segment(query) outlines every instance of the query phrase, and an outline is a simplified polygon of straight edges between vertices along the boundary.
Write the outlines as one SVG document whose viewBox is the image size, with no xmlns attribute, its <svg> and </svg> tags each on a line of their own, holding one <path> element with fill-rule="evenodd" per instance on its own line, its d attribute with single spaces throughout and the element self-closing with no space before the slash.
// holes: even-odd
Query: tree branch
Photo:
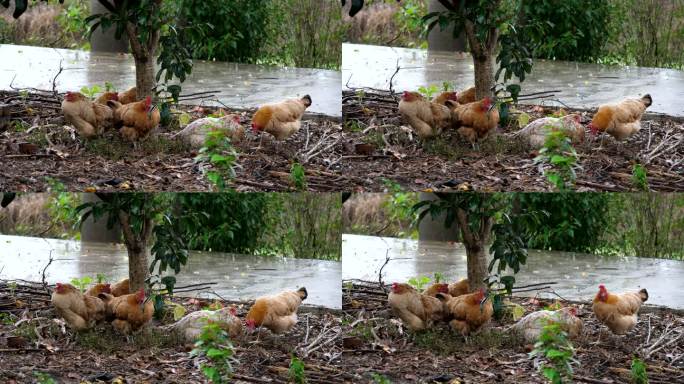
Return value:
<svg viewBox="0 0 684 384">
<path fill-rule="evenodd" d="M 135 55 L 139 59 L 148 59 L 148 54 L 147 50 L 143 49 L 143 48 L 138 39 L 137 32 L 137 28 L 132 22 L 127 22 L 126 26 L 126 30 L 128 35 L 131 48 Z"/>
<path fill-rule="evenodd" d="M 137 242 L 135 236 L 130 225 L 129 214 L 121 210 L 119 213 L 119 219 L 124 236 L 124 240 L 126 244 L 129 249 L 135 249 Z"/>
<path fill-rule="evenodd" d="M 461 229 L 463 240 L 467 247 L 475 244 L 475 240 L 468 224 L 468 220 L 466 212 L 461 208 L 457 208 L 456 213 L 457 220 L 459 225 Z"/>
</svg>

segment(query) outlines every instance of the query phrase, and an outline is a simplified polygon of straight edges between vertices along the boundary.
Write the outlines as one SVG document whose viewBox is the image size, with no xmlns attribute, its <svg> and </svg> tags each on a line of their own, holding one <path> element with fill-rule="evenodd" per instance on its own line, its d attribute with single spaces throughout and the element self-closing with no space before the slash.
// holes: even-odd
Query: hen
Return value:
<svg viewBox="0 0 684 384">
<path fill-rule="evenodd" d="M 612 136 L 619 141 L 626 139 L 640 130 L 640 121 L 642 116 L 645 111 L 652 103 L 651 95 L 647 94 L 639 99 L 628 99 L 616 104 L 609 104 L 601 105 L 588 126 L 591 132 L 595 135 L 601 132 L 605 132 Z"/>
<path fill-rule="evenodd" d="M 523 137 L 529 144 L 532 149 L 539 149 L 544 146 L 548 133 L 554 131 L 562 131 L 575 144 L 583 142 L 585 133 L 584 127 L 580 123 L 580 116 L 576 114 L 572 114 L 560 118 L 548 117 L 538 119 L 531 122 L 512 136 L 517 137 Z"/>
<path fill-rule="evenodd" d="M 490 132 L 496 128 L 499 122 L 499 114 L 498 110 L 492 103 L 492 99 L 487 97 L 479 101 L 462 105 L 455 105 L 449 101 L 446 105 L 452 107 L 452 120 L 459 133 L 473 144 L 479 139 L 485 138 Z"/>
<path fill-rule="evenodd" d="M 465 336 L 477 330 L 491 319 L 493 312 L 493 306 L 491 300 L 489 300 L 483 288 L 476 292 L 456 297 L 452 297 L 441 293 L 436 296 L 445 303 L 447 314 L 453 318 L 449 323 L 452 328 Z"/>
<path fill-rule="evenodd" d="M 108 128 L 112 126 L 113 120 L 113 111 L 107 106 L 94 103 L 87 99 L 83 94 L 76 92 L 67 92 L 61 106 L 66 122 L 72 124 L 83 138 L 91 138 L 102 134 Z"/>
<path fill-rule="evenodd" d="M 111 286 L 111 294 L 116 297 L 124 295 L 130 294 L 129 278 L 126 278 Z"/>
<path fill-rule="evenodd" d="M 106 319 L 111 322 L 112 326 L 120 332 L 127 335 L 145 326 L 152 318 L 154 311 L 154 306 L 152 301 L 148 300 L 142 287 L 137 293 L 115 297 L 109 294 L 102 293 L 98 296 L 105 303 L 106 309 Z"/>
<path fill-rule="evenodd" d="M 85 294 L 89 296 L 96 297 L 101 293 L 110 293 L 111 295 L 111 288 L 110 284 L 100 283 L 99 283 L 87 290 Z"/>
<path fill-rule="evenodd" d="M 136 87 L 132 87 L 126 91 L 118 94 L 118 96 L 117 100 L 122 104 L 129 104 L 138 101 L 137 98 L 137 89 Z"/>
<path fill-rule="evenodd" d="M 186 342 L 193 343 L 197 341 L 202 332 L 202 328 L 209 322 L 217 324 L 229 334 L 231 338 L 235 338 L 242 333 L 242 324 L 234 307 L 220 309 L 216 311 L 204 310 L 196 311 L 188 314 L 176 322 L 164 328 L 176 332 L 182 336 Z"/>
<path fill-rule="evenodd" d="M 208 133 L 212 131 L 221 131 L 225 136 L 230 138 L 232 143 L 239 142 L 244 136 L 244 129 L 240 124 L 240 119 L 239 115 L 227 115 L 219 118 L 208 117 L 199 119 L 192 122 L 174 136 L 179 136 L 187 144 L 193 148 L 197 149 L 202 148 L 205 144 Z"/>
<path fill-rule="evenodd" d="M 407 326 L 413 330 L 421 330 L 431 328 L 434 322 L 440 321 L 444 319 L 444 306 L 440 300 L 434 297 L 418 293 L 414 288 L 407 284 L 393 283 L 388 298 L 388 302 L 393 311 Z M 441 296 L 441 293 L 436 294 Z"/>
<path fill-rule="evenodd" d="M 423 96 L 416 92 L 411 92 L 405 91 L 402 96 L 398 108 L 400 113 L 406 121 L 414 130 L 421 139 L 425 139 L 437 136 L 446 128 L 451 124 L 451 114 L 447 106 L 428 101 Z"/>
<path fill-rule="evenodd" d="M 296 291 L 286 291 L 273 296 L 267 296 L 258 298 L 247 313 L 246 318 L 247 327 L 252 330 L 258 327 L 264 327 L 277 334 L 285 333 L 291 330 L 297 322 L 297 311 L 303 300 L 307 298 L 308 294 L 306 288 L 302 287 Z"/>
<path fill-rule="evenodd" d="M 539 337 L 544 326 L 550 322 L 556 323 L 560 325 L 561 329 L 567 333 L 569 337 L 574 338 L 581 334 L 583 327 L 582 319 L 577 318 L 575 307 L 567 307 L 554 311 L 544 310 L 533 312 L 527 315 L 514 324 L 512 328 L 515 332 L 519 333 L 528 343 L 535 343 Z"/>
<path fill-rule="evenodd" d="M 149 95 L 145 100 L 123 105 L 119 102 L 111 100 L 106 103 L 111 107 L 113 111 L 115 126 L 120 127 L 120 132 L 123 137 L 131 142 L 146 137 L 152 129 L 156 128 L 160 121 L 160 113 L 157 107 L 153 104 Z"/>
<path fill-rule="evenodd" d="M 642 289 L 638 292 L 634 292 L 619 294 L 612 294 L 607 291 L 605 285 L 601 284 L 598 292 L 593 301 L 592 309 L 597 318 L 611 330 L 614 334 L 621 335 L 631 331 L 635 326 L 637 322 L 637 314 L 641 306 L 648 298 L 648 293 L 646 289 Z"/>
<path fill-rule="evenodd" d="M 95 102 L 102 105 L 106 105 L 108 100 L 113 100 L 118 101 L 118 94 L 115 92 L 105 92 L 97 98 Z"/>
<path fill-rule="evenodd" d="M 296 133 L 301 128 L 301 119 L 306 109 L 311 105 L 312 101 L 309 95 L 306 95 L 300 99 L 290 99 L 274 104 L 267 104 L 260 107 L 253 116 L 251 126 L 254 131 L 264 131 L 274 136 L 276 140 L 282 141 L 287 139 Z"/>
<path fill-rule="evenodd" d="M 68 324 L 73 329 L 79 331 L 92 327 L 96 323 L 104 319 L 106 310 L 103 301 L 98 298 L 82 294 L 79 289 L 70 284 L 65 284 L 57 283 L 54 291 L 51 297 L 51 302 L 57 312 Z"/>
</svg>

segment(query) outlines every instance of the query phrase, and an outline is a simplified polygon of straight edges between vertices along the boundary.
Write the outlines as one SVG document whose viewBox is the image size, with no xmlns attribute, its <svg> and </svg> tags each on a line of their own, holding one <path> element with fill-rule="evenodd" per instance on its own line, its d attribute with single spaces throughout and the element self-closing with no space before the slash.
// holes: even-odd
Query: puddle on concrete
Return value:
<svg viewBox="0 0 684 384">
<path fill-rule="evenodd" d="M 591 300 L 596 293 L 599 284 L 605 284 L 609 290 L 617 292 L 647 288 L 649 292 L 649 303 L 674 308 L 684 308 L 684 295 L 679 294 L 684 290 L 684 262 L 660 259 L 629 257 L 606 257 L 588 254 L 531 250 L 526 264 L 516 276 L 517 283 L 521 285 L 555 281 L 554 290 L 563 297 L 574 300 Z M 342 240 L 342 253 L 343 257 L 342 278 L 378 281 L 378 272 L 385 260 L 386 251 L 392 259 L 383 270 L 384 282 L 405 281 L 412 277 L 431 276 L 436 272 L 442 272 L 449 281 L 467 277 L 465 248 L 460 244 L 353 235 L 344 234 Z M 557 297 L 545 292 L 544 297 Z"/>
<path fill-rule="evenodd" d="M 341 116 L 341 72 L 328 70 L 278 67 L 196 60 L 191 74 L 183 84 L 183 94 L 190 94 L 202 91 L 221 91 L 215 95 L 221 102 L 230 107 L 255 108 L 262 104 L 279 101 L 285 98 L 300 97 L 309 93 L 313 102 L 307 111 L 334 116 Z M 9 89 L 12 82 L 14 87 L 29 87 L 43 89 L 52 89 L 52 81 L 58 71 L 61 59 L 64 70 L 57 80 L 58 91 L 77 90 L 84 86 L 98 85 L 103 88 L 105 82 L 111 82 L 116 89 L 123 90 L 135 85 L 135 68 L 132 56 L 123 54 L 105 53 L 94 53 L 83 51 L 12 45 L 0 45 L 0 89 Z M 183 103 L 200 104 L 201 100 L 191 100 Z"/>
<path fill-rule="evenodd" d="M 543 60 L 535 60 L 533 70 L 523 83 L 523 94 L 549 90 L 563 90 L 555 95 L 564 103 L 573 108 L 595 108 L 601 104 L 650 93 L 653 98 L 653 105 L 647 110 L 675 116 L 684 116 L 684 71 L 668 69 L 608 66 L 594 64 Z M 451 82 L 458 90 L 474 84 L 472 59 L 456 53 L 440 52 L 430 52 L 426 50 L 350 44 L 343 44 L 342 78 L 343 88 L 348 81 L 350 87 L 369 87 L 389 90 L 389 81 L 396 70 L 397 60 L 401 69 L 394 78 L 393 85 L 396 90 L 416 90 L 419 86 L 436 85 L 441 88 L 443 82 Z M 561 105 L 554 102 L 548 101 L 549 105 Z M 536 99 L 533 103 L 541 103 Z"/>
<path fill-rule="evenodd" d="M 309 294 L 306 303 L 333 308 L 341 308 L 341 263 L 328 261 L 254 256 L 207 252 L 191 252 L 188 263 L 177 277 L 179 286 L 204 282 L 217 282 L 214 289 L 216 293 L 227 299 L 252 299 L 262 295 L 276 293 L 282 290 L 306 286 Z M 97 273 L 105 273 L 110 280 L 115 281 L 128 276 L 128 259 L 124 245 L 48 239 L 0 235 L 0 278 L 40 281 L 40 274 L 49 259 L 50 251 L 55 260 L 47 271 L 47 282 L 69 281 L 71 278 L 87 276 L 95 277 Z M 203 297 L 217 297 L 204 292 Z M 180 294 L 195 296 L 195 292 Z"/>
</svg>

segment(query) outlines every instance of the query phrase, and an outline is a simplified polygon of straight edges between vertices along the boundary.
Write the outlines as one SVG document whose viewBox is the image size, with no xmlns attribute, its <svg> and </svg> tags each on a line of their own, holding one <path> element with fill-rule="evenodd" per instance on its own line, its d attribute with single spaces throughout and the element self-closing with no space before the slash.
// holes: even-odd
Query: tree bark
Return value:
<svg viewBox="0 0 684 384">
<path fill-rule="evenodd" d="M 473 58 L 474 66 L 476 94 L 477 99 L 493 96 L 494 77 L 493 60 L 494 52 L 498 43 L 498 30 L 492 27 L 488 32 L 486 41 L 480 41 L 477 36 L 473 22 L 466 20 L 464 24 L 465 31 Z"/>
<path fill-rule="evenodd" d="M 480 57 L 473 57 L 475 77 L 476 96 L 477 100 L 487 97 L 493 96 L 494 79 L 493 68 L 493 58 L 491 54 Z"/>
<path fill-rule="evenodd" d="M 488 277 L 488 272 L 487 268 L 488 262 L 488 252 L 486 248 L 489 243 L 492 227 L 494 222 L 492 217 L 488 217 L 482 218 L 478 232 L 473 232 L 468 224 L 468 216 L 465 210 L 459 208 L 456 212 L 457 221 L 461 230 L 464 245 L 466 249 L 468 279 L 471 290 L 488 287 L 484 280 Z"/>
<path fill-rule="evenodd" d="M 129 22 L 126 29 L 134 58 L 136 69 L 136 85 L 137 97 L 139 100 L 154 94 L 154 88 L 156 87 L 155 72 L 155 63 L 156 53 L 159 45 L 160 31 L 158 30 L 151 32 L 147 40 L 143 44 L 138 38 L 138 33 L 137 26 Z"/>
<path fill-rule="evenodd" d="M 141 288 L 145 288 L 145 281 L 149 275 L 149 258 L 150 254 L 149 243 L 153 233 L 154 223 L 151 218 L 145 218 L 142 227 L 140 234 L 135 234 L 132 229 L 130 222 L 130 218 L 128 213 L 120 211 L 119 218 L 124 236 L 124 241 L 127 249 L 129 260 L 129 282 L 131 291 L 136 291 Z"/>
</svg>

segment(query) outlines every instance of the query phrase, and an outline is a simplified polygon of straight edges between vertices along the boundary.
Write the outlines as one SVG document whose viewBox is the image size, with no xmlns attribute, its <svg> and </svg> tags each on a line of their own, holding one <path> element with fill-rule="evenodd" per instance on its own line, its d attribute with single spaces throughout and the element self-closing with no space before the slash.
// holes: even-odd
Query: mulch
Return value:
<svg viewBox="0 0 684 384">
<path fill-rule="evenodd" d="M 172 137 L 178 128 L 160 127 L 151 136 L 134 145 L 124 142 L 115 130 L 105 132 L 104 140 L 88 142 L 80 138 L 72 127 L 65 126 L 60 107 L 63 96 L 47 91 L 31 90 L 0 91 L 0 162 L 3 166 L 0 172 L 0 190 L 41 192 L 61 182 L 68 191 L 96 190 L 101 191 L 212 191 L 214 187 L 205 176 L 211 165 L 194 162 L 198 151 L 188 149 L 177 139 Z M 234 145 L 239 155 L 235 170 L 237 176 L 226 186 L 239 191 L 294 191 L 295 186 L 290 177 L 292 165 L 296 161 L 304 166 L 308 191 L 338 191 L 348 182 L 340 173 L 341 148 L 338 144 L 342 137 L 341 120 L 337 118 L 316 114 L 305 114 L 301 130 L 286 142 L 278 143 L 268 137 L 255 136 L 248 128 L 245 140 Z M 193 120 L 215 111 L 217 107 L 179 105 L 177 110 L 189 113 Z M 240 110 L 224 108 L 227 113 L 240 113 L 242 124 L 248 127 L 254 110 Z"/>
<path fill-rule="evenodd" d="M 107 324 L 99 325 L 87 334 L 76 334 L 63 324 L 49 304 L 49 293 L 41 283 L 22 281 L 0 281 L 0 383 L 23 383 L 36 382 L 36 372 L 47 374 L 60 383 L 177 383 L 206 382 L 199 368 L 203 360 L 189 355 L 191 347 L 167 335 L 162 342 L 155 344 L 147 341 L 160 332 L 158 327 L 173 322 L 170 313 L 162 320 L 156 320 L 129 340 L 118 334 Z M 253 335 L 243 335 L 233 340 L 236 361 L 233 365 L 234 372 L 232 383 L 288 383 L 291 357 L 296 355 L 305 365 L 305 375 L 308 383 L 347 383 L 352 377 L 342 362 L 341 336 L 342 332 L 340 311 L 318 307 L 302 305 L 299 311 L 299 321 L 293 330 L 286 334 L 276 336 L 265 330 Z M 174 297 L 173 301 L 184 306 L 189 313 L 217 302 L 224 306 L 235 305 L 239 317 L 244 317 L 252 302 L 245 302 Z"/>
<path fill-rule="evenodd" d="M 553 187 L 547 180 L 526 144 L 508 136 L 519 129 L 515 113 L 508 124 L 499 127 L 496 133 L 479 144 L 476 150 L 453 130 L 445 131 L 439 138 L 421 142 L 404 122 L 398 112 L 399 94 L 376 89 L 343 90 L 343 107 L 344 131 L 342 172 L 355 183 L 355 190 L 380 191 L 391 181 L 411 190 L 544 191 L 552 191 Z M 632 191 L 637 188 L 633 179 L 633 167 L 637 162 L 646 168 L 649 189 L 655 191 L 684 191 L 684 119 L 658 114 L 646 113 L 642 118 L 642 130 L 621 144 L 606 134 L 594 139 L 587 131 L 587 141 L 574 147 L 579 155 L 577 174 L 574 189 L 578 191 Z M 528 113 L 531 120 L 560 112 L 559 106 L 515 105 L 516 111 Z M 584 124 L 589 122 L 595 111 L 564 108 L 565 113 L 581 113 Z"/>
<path fill-rule="evenodd" d="M 405 328 L 387 306 L 387 287 L 383 290 L 378 282 L 352 280 L 343 282 L 344 340 L 344 363 L 359 381 L 369 381 L 373 374 L 383 375 L 394 383 L 420 382 L 425 383 L 547 383 L 535 368 L 533 359 L 529 358 L 530 347 L 506 329 L 514 322 L 511 317 L 492 321 L 490 325 L 467 339 L 449 330 L 447 324 L 440 324 L 436 329 L 420 332 L 413 332 Z M 578 364 L 574 365 L 574 383 L 631 383 L 630 365 L 633 357 L 637 356 L 645 362 L 650 383 L 684 383 L 684 312 L 665 308 L 644 306 L 640 312 L 639 321 L 635 329 L 625 336 L 615 336 L 594 317 L 589 303 L 557 301 L 562 306 L 575 305 L 584 325 L 584 332 L 573 343 Z M 553 303 L 549 300 L 513 296 L 511 301 L 524 307 L 526 314 Z"/>
</svg>

